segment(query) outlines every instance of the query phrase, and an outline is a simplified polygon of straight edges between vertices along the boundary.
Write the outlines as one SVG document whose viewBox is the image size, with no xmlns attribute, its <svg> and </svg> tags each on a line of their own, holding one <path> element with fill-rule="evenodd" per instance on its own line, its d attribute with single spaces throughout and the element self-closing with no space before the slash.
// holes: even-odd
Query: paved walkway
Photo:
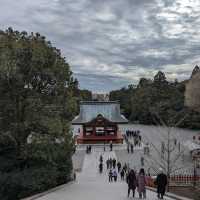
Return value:
<svg viewBox="0 0 200 200">
<path fill-rule="evenodd" d="M 133 199 L 133 198 L 127 198 L 127 184 L 123 181 L 119 181 L 115 183 L 108 183 L 107 171 L 105 169 L 103 174 L 99 174 L 98 171 L 99 156 L 100 156 L 102 152 L 95 149 L 91 154 L 85 156 L 82 172 L 77 175 L 77 182 L 70 184 L 65 187 L 51 193 L 50 193 L 45 196 L 38 198 L 38 200 L 122 200 Z M 157 199 L 156 194 L 150 191 L 147 191 L 147 200 L 153 200 Z M 103 152 L 104 161 L 109 157 L 116 157 L 115 152 Z M 138 195 L 136 191 L 136 197 L 134 199 L 138 199 Z M 164 198 L 167 200 L 173 200 L 170 198 Z"/>
</svg>

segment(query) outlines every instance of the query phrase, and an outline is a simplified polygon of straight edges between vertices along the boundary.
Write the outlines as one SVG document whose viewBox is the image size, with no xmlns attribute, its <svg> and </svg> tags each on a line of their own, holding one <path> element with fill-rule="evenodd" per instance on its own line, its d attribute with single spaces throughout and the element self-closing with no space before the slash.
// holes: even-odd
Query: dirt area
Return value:
<svg viewBox="0 0 200 200">
<path fill-rule="evenodd" d="M 197 191 L 197 190 L 192 187 L 170 187 L 170 192 L 181 196 L 190 198 L 195 200 L 199 200 L 200 198 L 200 190 Z"/>
</svg>

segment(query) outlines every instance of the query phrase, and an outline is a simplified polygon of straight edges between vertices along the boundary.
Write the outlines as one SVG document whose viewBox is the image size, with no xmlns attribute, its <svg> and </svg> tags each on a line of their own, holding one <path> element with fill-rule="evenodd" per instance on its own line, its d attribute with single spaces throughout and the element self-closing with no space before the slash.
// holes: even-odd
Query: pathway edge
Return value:
<svg viewBox="0 0 200 200">
<path fill-rule="evenodd" d="M 181 196 L 168 192 L 166 192 L 165 196 L 172 198 L 176 200 L 193 200 L 193 199 Z M 151 191 L 156 192 L 156 189 L 151 187 L 147 187 L 147 189 Z"/>
<path fill-rule="evenodd" d="M 74 181 L 71 181 L 65 184 L 60 185 L 56 187 L 50 189 L 41 193 L 36 194 L 32 196 L 23 198 L 20 200 L 35 200 L 48 194 L 54 192 L 63 188 L 74 183 Z"/>
</svg>

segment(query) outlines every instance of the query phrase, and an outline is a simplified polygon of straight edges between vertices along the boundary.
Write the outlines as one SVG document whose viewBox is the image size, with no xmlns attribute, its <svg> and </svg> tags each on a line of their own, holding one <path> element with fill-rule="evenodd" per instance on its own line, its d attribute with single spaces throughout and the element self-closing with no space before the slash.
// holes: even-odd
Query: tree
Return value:
<svg viewBox="0 0 200 200">
<path fill-rule="evenodd" d="M 1 186 L 0 193 L 0 199 L 19 199 L 30 194 L 41 191 L 65 182 L 69 180 L 72 168 L 71 156 L 73 148 L 72 137 L 69 124 L 76 110 L 76 101 L 73 92 L 77 85 L 77 81 L 72 77 L 72 73 L 68 64 L 62 56 L 60 50 L 52 46 L 51 43 L 38 33 L 29 35 L 25 32 L 18 32 L 10 28 L 5 31 L 0 31 L 0 93 L 1 97 L 0 102 L 0 152 L 1 156 L 0 160 L 2 164 L 0 166 L 0 182 Z M 32 137 L 31 143 L 27 143 L 27 139 Z"/>
<path fill-rule="evenodd" d="M 162 71 L 158 71 L 158 72 L 154 77 L 154 83 L 161 84 L 163 83 L 167 83 L 166 77 L 164 73 Z"/>
<path fill-rule="evenodd" d="M 180 170 L 186 169 L 184 168 L 186 167 L 182 162 L 185 151 L 185 148 L 184 148 L 182 143 L 178 139 L 180 136 L 176 134 L 177 133 L 173 131 L 178 125 L 184 121 L 187 116 L 186 116 L 179 121 L 180 122 L 174 123 L 173 127 L 166 124 L 157 113 L 153 113 L 155 119 L 158 126 L 162 126 L 162 128 L 159 133 L 160 146 L 156 143 L 150 142 L 147 137 L 148 144 L 149 142 L 153 152 L 153 153 L 146 158 L 146 161 L 157 173 L 159 168 L 162 168 L 167 175 L 167 176 L 169 180 L 171 176 Z M 169 183 L 168 185 L 168 192 L 169 190 Z"/>
<path fill-rule="evenodd" d="M 126 89 L 125 87 L 120 89 L 121 90 L 111 91 L 109 94 L 109 99 L 112 101 L 119 101 L 121 106 L 122 113 L 128 118 L 130 117 L 131 111 L 131 100 L 136 89 L 136 86 L 134 85 L 129 85 Z"/>
<path fill-rule="evenodd" d="M 136 87 L 141 88 L 146 87 L 150 85 L 152 82 L 151 80 L 145 78 L 141 78 L 139 81 L 138 86 Z"/>
</svg>

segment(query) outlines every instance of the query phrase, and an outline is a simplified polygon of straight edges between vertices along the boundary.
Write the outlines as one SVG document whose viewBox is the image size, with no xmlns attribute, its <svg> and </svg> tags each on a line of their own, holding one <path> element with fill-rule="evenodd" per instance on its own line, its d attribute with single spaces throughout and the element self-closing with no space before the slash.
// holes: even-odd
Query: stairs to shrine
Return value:
<svg viewBox="0 0 200 200">
<path fill-rule="evenodd" d="M 77 180 L 71 184 L 67 184 L 62 187 L 58 189 L 45 194 L 46 195 L 39 195 L 38 198 L 33 198 L 39 200 L 73 200 L 77 199 L 88 200 L 103 200 L 101 199 L 110 200 L 119 200 L 138 199 L 138 195 L 136 191 L 136 198 L 127 198 L 127 185 L 125 181 L 121 181 L 119 178 L 117 182 L 108 183 L 108 176 L 105 164 L 107 159 L 111 157 L 112 158 L 116 158 L 116 154 L 115 151 L 107 151 L 105 152 L 96 147 L 93 146 L 91 154 L 85 154 L 82 170 L 80 173 L 77 173 Z M 100 155 L 104 156 L 103 157 L 104 169 L 102 174 L 99 173 L 98 167 Z M 151 191 L 147 191 L 147 200 L 153 200 L 157 199 L 156 197 L 156 193 Z M 165 200 L 174 200 L 171 198 L 165 197 Z"/>
<path fill-rule="evenodd" d="M 80 174 L 78 176 L 79 180 L 84 179 L 84 181 L 90 181 L 98 179 L 107 179 L 107 173 L 106 164 L 106 160 L 109 158 L 113 158 L 117 159 L 116 156 L 115 151 L 105 151 L 105 152 L 101 150 L 101 149 L 97 147 L 93 147 L 92 151 L 90 154 L 86 154 L 84 160 L 82 170 Z M 99 172 L 99 159 L 102 154 L 103 158 L 103 172 L 101 175 Z"/>
</svg>

